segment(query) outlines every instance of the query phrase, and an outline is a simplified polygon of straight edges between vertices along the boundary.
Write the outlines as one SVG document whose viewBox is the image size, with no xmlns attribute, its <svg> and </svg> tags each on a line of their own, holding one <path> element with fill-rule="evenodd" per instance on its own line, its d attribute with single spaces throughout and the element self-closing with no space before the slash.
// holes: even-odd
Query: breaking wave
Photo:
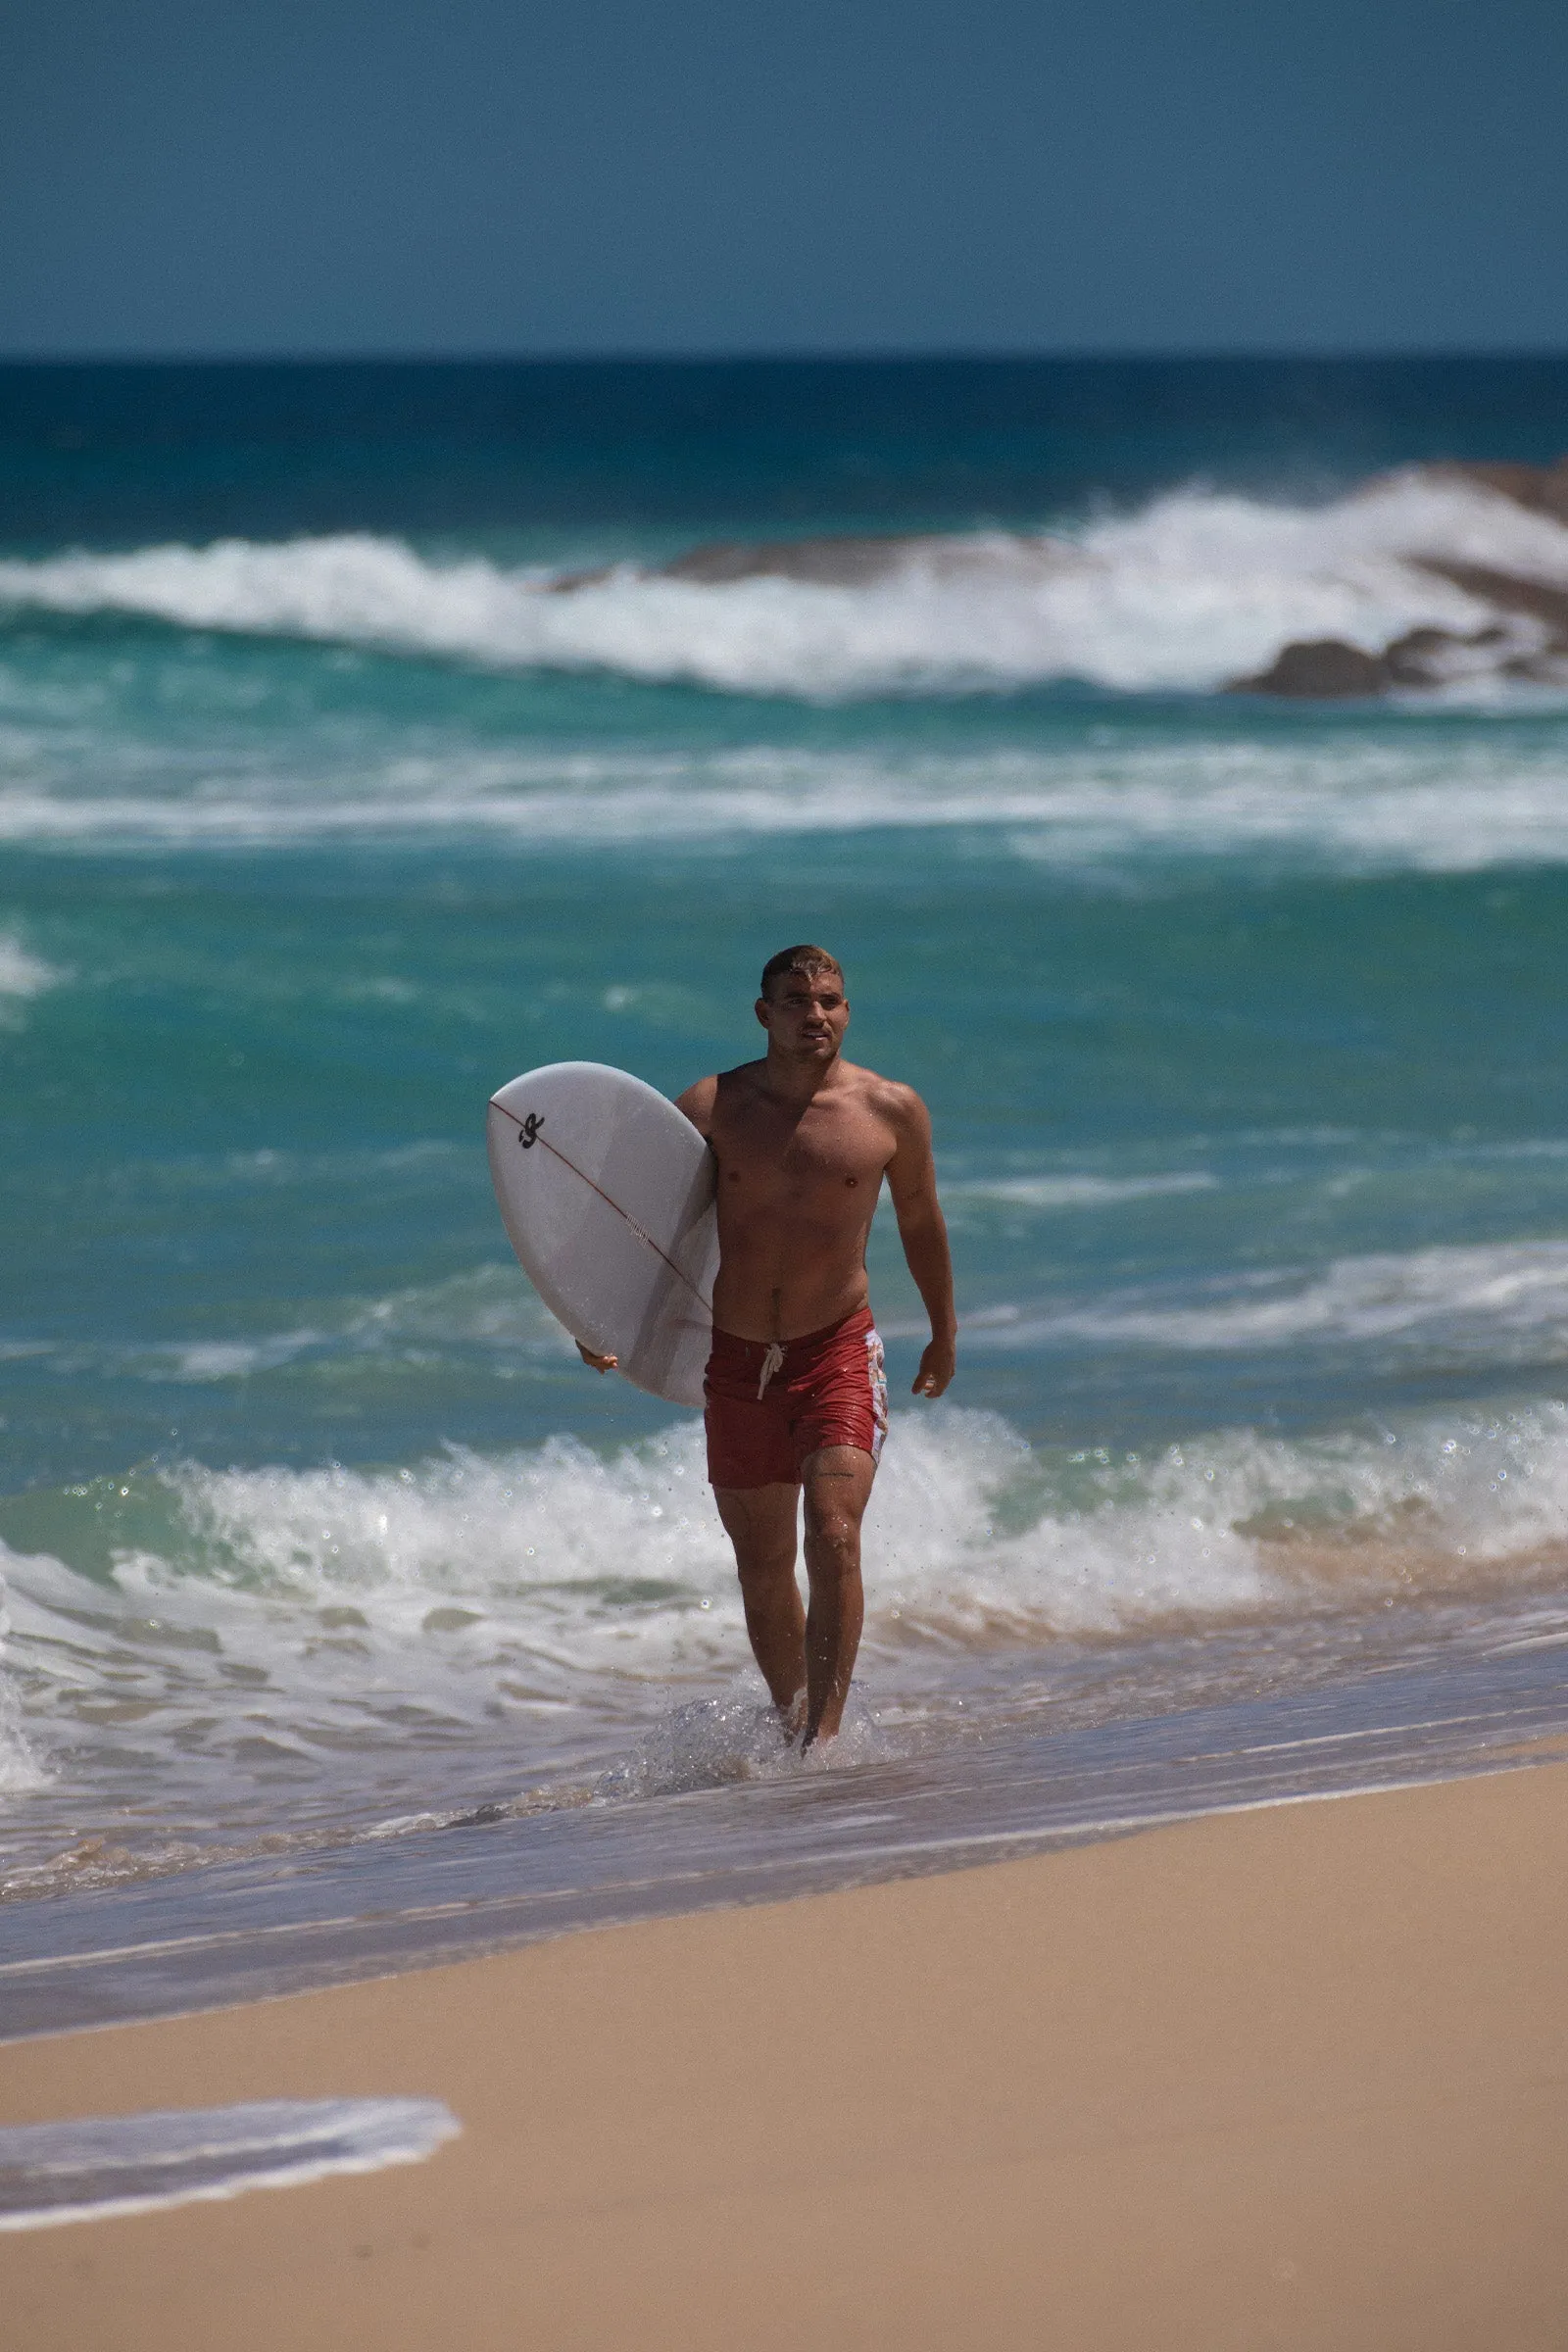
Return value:
<svg viewBox="0 0 1568 2352">
<path fill-rule="evenodd" d="M 21 1730 L 19 1699 L 4 1676 L 5 1642 L 0 1636 L 0 1799 L 41 1787 L 48 1778 Z M 0 1593 L 5 1589 L 0 1580 Z"/>
<path fill-rule="evenodd" d="M 1265 668 L 1289 642 L 1330 636 L 1372 652 L 1416 627 L 1472 633 L 1500 619 L 1493 605 L 1441 573 L 1444 564 L 1547 583 L 1568 584 L 1568 529 L 1475 483 L 1412 471 L 1319 508 L 1293 508 L 1195 489 L 1167 495 L 1132 516 L 1093 521 L 1067 536 L 999 532 L 939 540 L 818 542 L 818 561 L 768 560 L 649 568 L 627 564 L 574 579 L 475 558 L 437 563 L 401 540 L 355 534 L 266 544 L 238 540 L 0 563 L 0 604 L 69 614 L 132 613 L 190 629 L 274 635 L 514 668 L 598 669 L 644 681 L 684 681 L 725 692 L 823 699 L 1020 688 L 1070 678 L 1118 691 L 1207 692 Z M 1518 611 L 1503 615 L 1498 639 L 1458 662 L 1454 686 L 1472 692 L 1546 642 L 1540 624 Z"/>
<path fill-rule="evenodd" d="M 84 1789 L 157 1772 L 167 1823 L 220 1807 L 231 1825 L 246 1816 L 245 1791 L 287 1786 L 296 1822 L 309 1818 L 312 1786 L 336 1829 L 440 1786 L 442 1752 L 472 1782 L 475 1731 L 505 1751 L 531 1719 L 562 1766 L 591 1773 L 657 1727 L 683 1684 L 703 1720 L 684 1741 L 728 1740 L 758 1702 L 738 1695 L 747 1647 L 731 1561 L 703 1475 L 701 1428 L 687 1421 L 608 1460 L 566 1438 L 496 1459 L 458 1451 L 400 1470 L 218 1471 L 193 1466 L 60 1492 L 36 1549 L 1 1551 L 13 1619 L 5 1665 L 34 1751 Z M 867 1532 L 867 1685 L 894 1669 L 902 1697 L 941 1683 L 955 1658 L 1365 1603 L 1383 1597 L 1520 1588 L 1562 1564 L 1568 1543 L 1568 1405 L 1540 1403 L 1421 1415 L 1373 1433 L 1290 1441 L 1233 1429 L 1152 1453 L 1033 1447 L 999 1416 L 954 1408 L 897 1417 Z M 736 1692 L 715 1732 L 706 1719 L 723 1691 Z"/>
</svg>

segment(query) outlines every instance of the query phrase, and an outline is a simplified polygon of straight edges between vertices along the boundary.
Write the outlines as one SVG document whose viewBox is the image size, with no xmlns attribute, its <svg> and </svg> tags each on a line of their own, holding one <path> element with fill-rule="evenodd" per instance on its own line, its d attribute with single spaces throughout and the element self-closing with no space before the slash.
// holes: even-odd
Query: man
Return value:
<svg viewBox="0 0 1568 2352">
<path fill-rule="evenodd" d="M 677 1101 L 717 1159 L 718 1272 L 713 1293 L 713 1343 L 706 1379 L 708 1467 L 721 1520 L 733 1544 L 752 1646 L 780 1716 L 805 1748 L 838 1734 L 861 1631 L 860 1528 L 888 1423 L 883 1352 L 869 1308 L 864 1250 L 884 1176 L 892 1194 L 902 1244 L 932 1324 L 912 1393 L 935 1398 L 947 1390 L 956 1369 L 956 1326 L 950 1250 L 935 1184 L 929 1114 L 914 1091 L 841 1058 L 850 1012 L 841 966 L 824 949 L 799 944 L 766 963 L 755 1014 L 768 1035 L 765 1057 L 698 1082 Z M 808 1607 L 803 1611 L 796 1576 L 797 1507 L 804 1487 Z M 578 1345 L 585 1361 L 604 1372 L 616 1362 Z"/>
</svg>

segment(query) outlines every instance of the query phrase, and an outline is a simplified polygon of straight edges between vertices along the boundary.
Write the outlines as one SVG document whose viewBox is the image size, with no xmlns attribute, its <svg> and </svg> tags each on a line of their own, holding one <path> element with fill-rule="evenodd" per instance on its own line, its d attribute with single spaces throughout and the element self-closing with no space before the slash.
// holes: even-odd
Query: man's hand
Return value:
<svg viewBox="0 0 1568 2352">
<path fill-rule="evenodd" d="M 956 1373 L 956 1342 L 933 1339 L 924 1349 L 911 1394 L 932 1398 L 939 1397 L 949 1386 Z"/>
<path fill-rule="evenodd" d="M 613 1354 L 600 1354 L 593 1351 L 578 1340 L 575 1344 L 582 1359 L 587 1365 L 603 1374 L 618 1368 L 618 1358 Z"/>
<path fill-rule="evenodd" d="M 956 1321 L 952 1265 L 946 1227 L 937 1194 L 929 1115 L 923 1103 L 906 1088 L 889 1089 L 900 1140 L 886 1170 L 906 1258 L 929 1319 L 933 1337 L 922 1355 L 912 1392 L 932 1399 L 943 1396 L 956 1372 Z"/>
</svg>

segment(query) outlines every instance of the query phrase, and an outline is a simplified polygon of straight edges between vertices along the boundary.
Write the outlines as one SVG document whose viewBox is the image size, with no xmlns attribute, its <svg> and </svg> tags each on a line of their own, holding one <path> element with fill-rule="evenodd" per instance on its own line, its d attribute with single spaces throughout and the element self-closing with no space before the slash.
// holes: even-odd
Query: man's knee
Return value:
<svg viewBox="0 0 1568 2352">
<path fill-rule="evenodd" d="M 744 1598 L 749 1602 L 763 1604 L 776 1597 L 794 1583 L 796 1558 L 793 1536 L 787 1544 L 775 1539 L 770 1543 L 743 1547 L 736 1544 L 736 1568 Z"/>
<path fill-rule="evenodd" d="M 860 1514 L 857 1511 L 837 1509 L 831 1506 L 808 1515 L 807 1531 L 808 1566 L 813 1581 L 847 1577 L 858 1569 L 860 1552 Z"/>
</svg>

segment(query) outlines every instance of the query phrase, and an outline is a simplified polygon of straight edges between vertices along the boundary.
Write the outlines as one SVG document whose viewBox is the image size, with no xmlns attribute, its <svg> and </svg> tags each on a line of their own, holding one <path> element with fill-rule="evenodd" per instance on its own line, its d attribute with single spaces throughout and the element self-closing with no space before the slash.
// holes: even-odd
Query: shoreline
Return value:
<svg viewBox="0 0 1568 2352">
<path fill-rule="evenodd" d="M 1558 1958 L 1568 1912 L 1568 1764 L 1543 1761 L 1446 1782 L 1216 1814 L 1021 1861 L 580 1934 L 483 1959 L 151 2023 L 94 2029 L 0 2046 L 0 2116 L 13 2123 L 257 2098 L 412 2095 L 446 2099 L 465 2133 L 420 2166 L 7 2237 L 0 2258 L 19 2339 L 34 2352 L 89 2342 L 107 2352 L 368 2348 L 446 2341 L 459 2309 L 465 2345 L 840 2346 L 1027 2342 L 1204 2352 L 1229 2341 L 1417 2352 L 1551 2345 L 1568 2291 L 1568 2128 L 1561 2119 L 1568 2055 Z"/>
<path fill-rule="evenodd" d="M 9 2039 L 174 2016 L 496 1955 L 565 1936 L 970 1869 L 1283 1801 L 1427 1784 L 1500 1768 L 1568 1740 L 1568 1692 L 1557 1643 L 1529 1642 L 1518 1655 L 1411 1659 L 1402 1670 L 1137 1719 L 967 1742 L 817 1776 L 784 1774 L 588 1807 L 527 1809 L 496 1819 L 194 1868 L 117 1886 L 6 1905 L 0 1979 L 0 2034 Z"/>
</svg>

